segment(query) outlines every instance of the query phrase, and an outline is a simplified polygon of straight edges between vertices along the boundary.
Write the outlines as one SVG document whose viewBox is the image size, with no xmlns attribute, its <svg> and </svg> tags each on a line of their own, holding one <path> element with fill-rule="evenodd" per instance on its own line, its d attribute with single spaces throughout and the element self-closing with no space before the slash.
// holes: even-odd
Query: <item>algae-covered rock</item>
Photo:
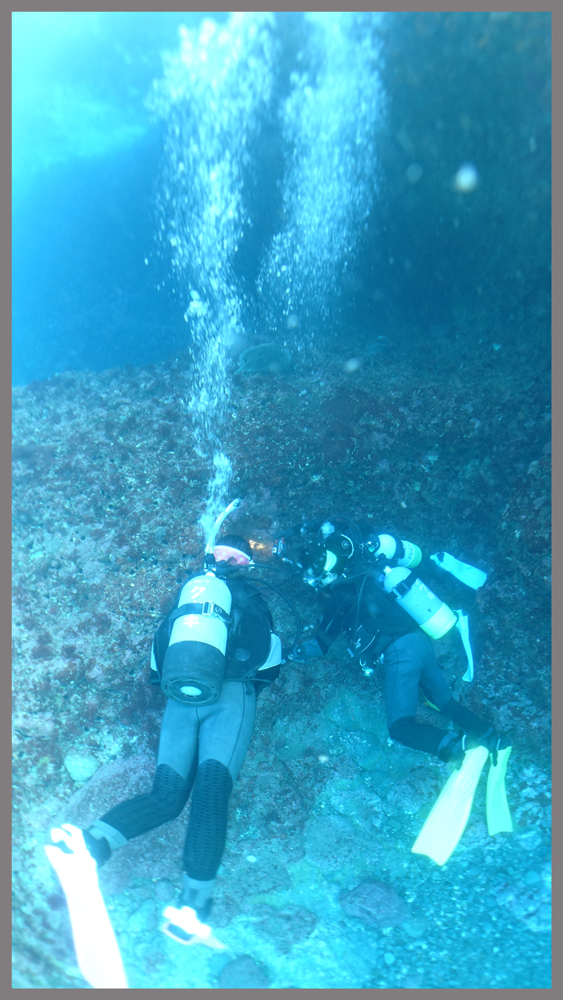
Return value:
<svg viewBox="0 0 563 1000">
<path fill-rule="evenodd" d="M 330 814 L 326 816 L 313 816 L 307 824 L 305 834 L 305 844 L 306 858 L 313 866 L 318 868 L 326 874 L 335 871 L 349 864 L 353 864 L 356 859 L 357 853 L 356 831 L 353 823 L 346 816 Z"/>
<path fill-rule="evenodd" d="M 433 770 L 427 767 L 414 767 L 408 775 L 396 782 L 389 792 L 387 799 L 388 803 L 400 811 L 415 816 L 421 808 L 430 806 L 436 798 L 440 790 L 440 779 Z"/>
<path fill-rule="evenodd" d="M 240 354 L 238 358 L 239 366 L 236 373 L 253 372 L 267 374 L 276 374 L 288 371 L 293 365 L 293 358 L 291 353 L 287 350 L 274 343 L 264 343 L 247 349 Z"/>
<path fill-rule="evenodd" d="M 218 984 L 219 988 L 228 989 L 239 988 L 243 989 L 256 988 L 267 988 L 270 983 L 270 978 L 262 966 L 257 963 L 250 955 L 240 955 L 226 964 L 219 975 Z"/>
<path fill-rule="evenodd" d="M 174 883 L 181 878 L 183 845 L 186 831 L 186 816 L 183 812 L 178 818 L 168 823 L 165 828 L 157 828 L 131 841 L 115 852 L 99 872 L 99 879 L 104 898 L 117 894 L 141 877 L 152 883 L 154 879 L 167 879 Z M 55 819 L 54 825 L 69 823 L 84 829 L 118 803 L 151 790 L 155 767 L 155 756 L 147 751 L 100 766 L 92 779 L 78 789 L 62 807 Z"/>
<path fill-rule="evenodd" d="M 349 688 L 339 687 L 325 706 L 324 713 L 329 720 L 346 730 L 364 730 L 373 733 L 381 738 L 387 739 L 387 733 L 382 699 L 375 690 L 367 699 L 364 693 Z"/>
<path fill-rule="evenodd" d="M 295 906 L 289 905 L 280 910 L 268 905 L 263 905 L 258 908 L 259 914 L 264 916 L 257 925 L 261 933 L 272 941 L 277 950 L 283 954 L 288 954 L 297 942 L 304 941 L 311 935 L 318 922 L 318 916 L 302 906 Z"/>
<path fill-rule="evenodd" d="M 407 920 L 411 914 L 408 906 L 392 887 L 376 881 L 364 881 L 349 892 L 343 892 L 340 896 L 340 904 L 347 913 L 360 919 L 369 926 L 380 927 L 387 927 L 398 926 Z"/>
<path fill-rule="evenodd" d="M 379 829 L 384 819 L 383 803 L 379 795 L 362 784 L 356 786 L 350 781 L 338 781 L 328 785 L 326 791 L 321 794 L 319 801 L 333 812 L 348 817 L 358 826 L 369 832 L 374 828 Z"/>
</svg>

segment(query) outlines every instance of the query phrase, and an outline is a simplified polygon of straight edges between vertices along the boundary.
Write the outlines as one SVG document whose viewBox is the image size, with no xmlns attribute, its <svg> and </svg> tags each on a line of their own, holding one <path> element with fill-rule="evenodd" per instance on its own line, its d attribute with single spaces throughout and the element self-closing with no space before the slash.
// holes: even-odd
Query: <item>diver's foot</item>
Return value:
<svg viewBox="0 0 563 1000">
<path fill-rule="evenodd" d="M 51 829 L 51 836 L 53 843 L 44 846 L 45 852 L 60 881 L 68 901 L 73 900 L 78 902 L 97 897 L 99 890 L 95 860 L 88 850 L 82 831 L 70 824 L 64 824 L 59 828 Z"/>
<path fill-rule="evenodd" d="M 224 951 L 227 947 L 214 936 L 210 926 L 202 922 L 194 909 L 183 905 L 180 909 L 168 905 L 163 914 L 165 920 L 159 929 L 178 943 L 189 946 L 197 944 L 202 944 L 210 948 Z"/>
</svg>

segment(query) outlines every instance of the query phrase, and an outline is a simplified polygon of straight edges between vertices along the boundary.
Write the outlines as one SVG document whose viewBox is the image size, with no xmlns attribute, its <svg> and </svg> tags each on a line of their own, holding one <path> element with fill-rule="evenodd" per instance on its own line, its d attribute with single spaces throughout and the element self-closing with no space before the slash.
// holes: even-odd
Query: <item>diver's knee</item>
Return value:
<svg viewBox="0 0 563 1000">
<path fill-rule="evenodd" d="M 152 790 L 150 794 L 151 798 L 157 802 L 159 806 L 169 819 L 177 818 L 186 803 L 189 790 L 187 780 L 173 768 L 166 764 L 159 764 L 156 770 Z"/>
<path fill-rule="evenodd" d="M 412 728 L 415 724 L 415 720 L 414 716 L 408 716 L 395 720 L 389 727 L 389 733 L 392 740 L 403 743 L 405 742 L 412 730 Z"/>
<path fill-rule="evenodd" d="M 233 787 L 233 779 L 227 766 L 218 760 L 213 758 L 209 758 L 200 763 L 197 772 L 194 788 L 194 795 L 205 790 L 207 794 L 215 794 L 221 797 L 228 797 Z"/>
</svg>

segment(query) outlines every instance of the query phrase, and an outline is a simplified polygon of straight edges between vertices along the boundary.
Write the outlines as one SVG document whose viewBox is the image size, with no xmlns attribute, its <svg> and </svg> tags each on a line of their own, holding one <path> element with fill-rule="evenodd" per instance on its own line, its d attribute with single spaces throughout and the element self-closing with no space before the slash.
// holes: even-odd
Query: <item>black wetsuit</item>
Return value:
<svg viewBox="0 0 563 1000">
<path fill-rule="evenodd" d="M 112 808 L 84 833 L 90 851 L 102 864 L 116 847 L 177 817 L 184 807 L 193 788 L 183 859 L 184 877 L 184 900 L 204 914 L 225 845 L 229 796 L 250 744 L 254 725 L 257 691 L 280 674 L 279 662 L 260 670 L 261 665 L 271 660 L 273 623 L 268 604 L 247 580 L 230 577 L 226 581 L 232 596 L 231 615 L 233 619 L 226 651 L 226 672 L 219 699 L 212 705 L 198 706 L 168 699 L 161 729 L 156 771 L 151 792 L 127 800 Z M 158 628 L 153 641 L 151 681 L 158 683 L 171 631 L 169 614 Z M 255 668 L 258 680 L 240 678 L 249 671 L 249 661 Z"/>
<path fill-rule="evenodd" d="M 328 602 L 314 636 L 324 656 L 338 635 L 344 632 L 350 640 L 352 649 L 362 662 L 370 665 L 381 664 L 384 670 L 387 723 L 392 738 L 410 747 L 436 755 L 445 734 L 443 730 L 431 725 L 415 723 L 419 687 L 437 709 L 467 733 L 479 737 L 487 731 L 488 725 L 470 710 L 456 702 L 437 664 L 432 641 L 413 619 L 388 596 L 383 588 L 382 568 L 375 565 L 368 567 L 361 556 L 356 554 L 345 569 L 348 580 L 339 580 L 324 590 Z M 439 571 L 429 559 L 424 559 L 416 569 L 416 574 L 433 583 Z M 349 532 L 346 524 L 335 526 Z"/>
</svg>

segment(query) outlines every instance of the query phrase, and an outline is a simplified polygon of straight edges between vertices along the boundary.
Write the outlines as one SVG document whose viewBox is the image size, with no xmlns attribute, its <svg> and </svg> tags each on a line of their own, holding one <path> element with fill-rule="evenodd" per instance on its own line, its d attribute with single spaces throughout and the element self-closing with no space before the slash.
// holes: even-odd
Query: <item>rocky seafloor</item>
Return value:
<svg viewBox="0 0 563 1000">
<path fill-rule="evenodd" d="M 426 553 L 444 549 L 489 571 L 488 581 L 471 600 L 470 621 L 476 668 L 474 683 L 463 684 L 464 656 L 458 633 L 438 641 L 437 658 L 457 697 L 514 740 L 506 784 L 515 832 L 488 837 L 483 776 L 463 839 L 444 868 L 409 850 L 449 772 L 449 766 L 388 740 L 380 676 L 365 677 L 339 640 L 325 659 L 286 665 L 278 681 L 259 696 L 254 739 L 231 798 L 227 844 L 217 882 L 212 924 L 227 952 L 182 947 L 159 932 L 160 914 L 180 886 L 182 846 L 189 806 L 177 820 L 121 848 L 99 874 L 131 986 L 145 988 L 541 988 L 550 986 L 550 409 L 548 361 L 532 335 L 521 349 L 494 342 L 484 329 L 480 343 L 434 339 L 399 353 L 362 354 L 362 344 L 302 351 L 284 375 L 234 374 L 224 446 L 236 470 L 229 499 L 241 495 L 245 504 L 228 525 L 266 544 L 300 519 L 341 511 L 418 543 Z M 146 368 L 67 373 L 14 389 L 14 987 L 19 988 L 88 988 L 76 965 L 65 899 L 42 848 L 54 823 L 86 825 L 120 799 L 150 789 L 164 696 L 147 683 L 150 640 L 172 593 L 197 562 L 209 469 L 196 455 L 188 409 L 189 359 L 182 356 Z M 255 575 L 281 586 L 297 607 L 305 631 L 317 621 L 318 599 L 293 577 L 258 568 Z M 266 592 L 285 643 L 295 634 L 292 616 L 277 594 Z M 430 708 L 420 705 L 420 716 L 447 725 Z M 363 362 L 342 367 L 356 353 Z"/>
</svg>

